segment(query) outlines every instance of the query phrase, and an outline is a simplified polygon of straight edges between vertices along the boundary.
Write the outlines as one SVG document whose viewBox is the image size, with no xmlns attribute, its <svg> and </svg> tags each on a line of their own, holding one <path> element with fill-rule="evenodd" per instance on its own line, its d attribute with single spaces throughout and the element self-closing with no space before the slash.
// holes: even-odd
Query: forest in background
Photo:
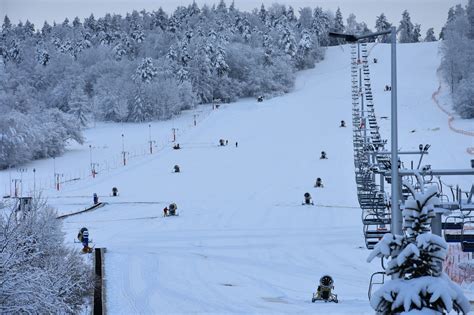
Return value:
<svg viewBox="0 0 474 315">
<path fill-rule="evenodd" d="M 328 31 L 356 33 L 371 32 L 365 22 L 357 22 L 353 13 L 345 21 L 340 9 L 333 13 L 319 8 L 300 8 L 297 13 L 291 6 L 275 4 L 268 8 L 262 6 L 250 12 L 243 12 L 221 0 L 217 5 L 200 7 L 194 2 L 188 6 L 180 6 L 170 15 L 160 9 L 156 11 L 134 11 L 125 15 L 110 14 L 97 18 L 92 15 L 82 21 L 78 18 L 51 25 L 46 22 L 40 29 L 29 22 L 14 24 L 5 16 L 0 35 L 0 137 L 0 170 L 36 159 L 61 155 L 70 139 L 81 144 L 84 140 L 81 131 L 91 121 L 139 122 L 172 118 L 183 110 L 218 99 L 223 102 L 231 102 L 241 97 L 273 96 L 292 91 L 295 71 L 311 68 L 324 57 L 324 47 L 341 44 L 341 40 L 328 37 Z M 400 42 L 422 42 L 419 25 L 411 22 L 409 13 L 404 11 L 398 29 Z M 376 32 L 391 26 L 383 13 L 376 18 Z M 437 40 L 431 27 L 425 37 L 425 41 Z M 379 41 L 386 42 L 387 38 L 381 37 Z"/>
</svg>

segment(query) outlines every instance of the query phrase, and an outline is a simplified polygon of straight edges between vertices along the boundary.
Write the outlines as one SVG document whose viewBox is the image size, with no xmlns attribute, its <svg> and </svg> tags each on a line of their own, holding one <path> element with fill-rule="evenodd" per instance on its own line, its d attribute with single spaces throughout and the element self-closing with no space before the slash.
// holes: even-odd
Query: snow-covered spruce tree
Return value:
<svg viewBox="0 0 474 315">
<path fill-rule="evenodd" d="M 452 310 L 466 314 L 470 308 L 469 302 L 458 285 L 451 281 L 447 275 L 442 271 L 442 264 L 446 257 L 447 251 L 447 244 L 443 238 L 431 233 L 430 224 L 434 215 L 434 205 L 439 203 L 437 186 L 422 187 L 420 192 L 416 192 L 407 184 L 413 195 L 405 202 L 402 212 L 404 221 L 403 225 L 404 235 L 386 234 L 376 246 L 368 258 L 369 262 L 376 257 L 389 258 L 385 274 L 393 276 L 392 280 L 385 283 L 371 298 L 371 305 L 378 314 L 443 314 Z"/>
<path fill-rule="evenodd" d="M 413 33 L 413 29 L 414 27 L 411 21 L 410 16 L 407 10 L 404 10 L 402 14 L 402 19 L 399 26 L 398 30 L 397 30 L 399 34 L 399 42 L 402 43 L 411 43 L 412 41 Z"/>
<path fill-rule="evenodd" d="M 90 295 L 93 284 L 92 268 L 85 263 L 78 251 L 67 248 L 64 244 L 64 236 L 61 230 L 61 221 L 56 219 L 56 213 L 40 201 L 34 203 L 31 211 L 21 214 L 16 211 L 15 206 L 9 209 L 5 208 L 0 210 L 0 314 L 77 314 L 83 306 L 86 297 Z"/>
<path fill-rule="evenodd" d="M 432 42 L 437 40 L 434 34 L 434 30 L 433 28 L 429 28 L 426 33 L 426 35 L 424 39 L 425 42 Z"/>
<path fill-rule="evenodd" d="M 76 117 L 80 123 L 81 126 L 86 126 L 88 121 L 88 116 L 91 111 L 90 104 L 86 94 L 81 86 L 77 86 L 72 92 L 70 96 L 69 105 L 69 113 Z"/>
<path fill-rule="evenodd" d="M 392 25 L 388 21 L 384 13 L 382 13 L 376 18 L 375 27 L 375 28 L 377 32 L 384 31 L 390 29 Z M 390 38 L 389 35 L 381 35 L 383 36 L 379 36 L 379 41 L 383 43 L 388 43 L 390 42 Z"/>
</svg>

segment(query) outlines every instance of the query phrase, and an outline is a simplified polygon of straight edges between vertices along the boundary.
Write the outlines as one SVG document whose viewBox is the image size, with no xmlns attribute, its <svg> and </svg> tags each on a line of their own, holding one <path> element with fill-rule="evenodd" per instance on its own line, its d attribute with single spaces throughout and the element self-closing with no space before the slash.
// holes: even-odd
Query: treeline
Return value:
<svg viewBox="0 0 474 315">
<path fill-rule="evenodd" d="M 362 33 L 371 31 L 364 22 L 357 22 L 355 15 L 349 14 L 345 24 L 340 8 L 334 13 L 319 8 L 300 8 L 297 15 L 291 6 L 275 4 L 268 8 L 263 5 L 251 12 L 242 12 L 221 0 L 218 5 L 198 7 L 195 2 L 188 6 L 180 6 L 170 16 L 161 9 L 154 11 L 134 11 L 125 15 L 110 14 L 97 18 L 92 15 L 82 21 L 78 18 L 51 25 L 46 22 L 40 29 L 29 22 L 14 24 L 5 16 L 0 35 L 0 162 L 0 169 L 19 164 L 35 159 L 60 155 L 64 152 L 68 139 L 82 143 L 81 128 L 87 125 L 90 120 L 138 122 L 169 118 L 200 103 L 207 103 L 219 98 L 222 102 L 231 102 L 240 97 L 270 96 L 288 92 L 293 88 L 295 71 L 312 67 L 325 56 L 323 47 L 343 43 L 338 39 L 328 37 L 328 31 Z M 399 28 L 400 42 L 420 42 L 420 25 L 411 23 L 409 14 L 405 11 Z M 391 26 L 383 13 L 376 20 L 376 30 L 380 31 Z"/>
<path fill-rule="evenodd" d="M 443 42 L 441 48 L 443 56 L 440 68 L 443 77 L 450 87 L 455 111 L 463 118 L 474 118 L 474 1 L 470 0 L 466 6 L 457 5 L 449 10 L 447 22 L 442 31 Z"/>
<path fill-rule="evenodd" d="M 332 14 L 321 9 L 302 8 L 298 19 L 292 7 L 276 4 L 267 9 L 263 6 L 250 13 L 241 12 L 232 5 L 228 7 L 222 0 L 217 6 L 199 8 L 195 3 L 186 7 L 178 7 L 170 17 L 163 10 L 134 12 L 125 16 L 108 14 L 97 19 L 92 15 L 82 21 L 78 18 L 51 25 L 46 22 L 39 30 L 28 21 L 14 25 L 5 17 L 0 36 L 0 97 L 0 169 L 38 158 L 58 155 L 63 152 L 68 139 L 82 142 L 80 130 L 92 117 L 96 120 L 141 122 L 156 119 L 168 119 L 182 110 L 218 99 L 228 102 L 244 96 L 271 95 L 288 92 L 293 87 L 295 70 L 311 68 L 324 54 L 323 45 L 338 44 L 327 37 L 327 31 L 335 25 L 335 19 Z"/>
</svg>

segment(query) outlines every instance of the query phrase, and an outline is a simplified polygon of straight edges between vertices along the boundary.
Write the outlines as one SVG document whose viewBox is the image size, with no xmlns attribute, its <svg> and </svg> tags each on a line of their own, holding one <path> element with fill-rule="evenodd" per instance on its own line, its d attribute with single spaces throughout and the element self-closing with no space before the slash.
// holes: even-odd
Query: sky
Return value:
<svg viewBox="0 0 474 315">
<path fill-rule="evenodd" d="M 256 1 L 246 0 L 235 0 L 235 6 L 241 10 L 248 11 L 263 4 L 267 7 L 276 2 L 293 6 L 296 12 L 301 7 L 309 6 L 313 8 L 317 6 L 334 11 L 340 6 L 344 19 L 351 13 L 355 14 L 358 22 L 365 21 L 370 28 L 374 29 L 375 18 L 383 12 L 391 22 L 398 26 L 403 10 L 407 9 L 410 14 L 412 22 L 421 24 L 423 35 L 429 27 L 433 27 L 437 35 L 446 21 L 448 9 L 457 4 L 466 5 L 468 0 L 325 0 L 321 1 L 315 0 L 260 0 Z M 29 20 L 39 27 L 43 25 L 44 21 L 53 22 L 62 22 L 67 16 L 71 21 L 76 15 L 82 19 L 93 13 L 97 18 L 107 13 L 117 13 L 122 15 L 135 9 L 139 11 L 143 9 L 151 11 L 162 7 L 167 13 L 171 13 L 178 5 L 189 5 L 193 0 L 0 0 L 0 16 L 8 15 L 13 23 Z M 197 5 L 218 3 L 219 0 L 212 1 L 196 0 Z M 230 5 L 231 0 L 225 2 Z"/>
</svg>

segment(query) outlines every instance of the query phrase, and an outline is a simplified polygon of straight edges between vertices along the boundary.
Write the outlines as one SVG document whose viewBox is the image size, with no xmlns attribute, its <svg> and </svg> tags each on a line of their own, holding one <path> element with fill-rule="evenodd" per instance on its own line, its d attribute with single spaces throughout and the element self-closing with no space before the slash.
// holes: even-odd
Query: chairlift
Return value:
<svg viewBox="0 0 474 315">
<path fill-rule="evenodd" d="M 461 235 L 460 240 L 461 244 L 461 248 L 463 252 L 474 252 L 474 217 L 470 217 L 468 220 L 463 222 L 463 225 L 461 231 Z"/>
</svg>

